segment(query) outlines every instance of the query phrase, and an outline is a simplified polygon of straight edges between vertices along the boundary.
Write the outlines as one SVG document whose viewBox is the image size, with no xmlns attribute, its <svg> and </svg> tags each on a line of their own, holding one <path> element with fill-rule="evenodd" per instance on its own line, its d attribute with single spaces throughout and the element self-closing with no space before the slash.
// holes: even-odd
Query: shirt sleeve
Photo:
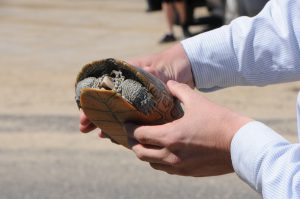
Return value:
<svg viewBox="0 0 300 199">
<path fill-rule="evenodd" d="M 235 20 L 230 24 L 209 32 L 201 34 L 181 42 L 190 61 L 197 89 L 208 91 L 232 86 L 243 85 L 249 85 L 262 86 L 270 84 L 280 83 L 300 80 L 300 0 L 271 0 L 258 15 L 252 18 L 242 17 Z M 240 129 L 233 138 L 231 145 L 231 155 L 233 166 L 235 171 L 243 180 L 260 193 L 267 199 L 292 199 L 300 198 L 300 144 L 292 144 L 268 127 L 261 123 L 255 121 L 247 124 Z"/>
<path fill-rule="evenodd" d="M 183 47 L 191 63 L 193 73 L 197 89 L 201 90 L 210 89 L 216 89 L 233 86 L 242 85 L 250 85 L 263 86 L 269 84 L 279 83 L 300 80 L 300 16 L 299 12 L 300 8 L 300 0 L 271 0 L 258 15 L 252 18 L 246 17 L 242 17 L 238 18 L 228 25 L 212 31 L 200 34 L 196 36 L 182 41 Z"/>
<path fill-rule="evenodd" d="M 234 169 L 239 176 L 253 188 L 263 195 L 264 199 L 296 199 L 300 198 L 300 144 L 291 144 L 286 140 L 271 129 L 260 122 L 250 122 L 241 128 L 234 137 L 231 144 L 231 155 Z"/>
</svg>

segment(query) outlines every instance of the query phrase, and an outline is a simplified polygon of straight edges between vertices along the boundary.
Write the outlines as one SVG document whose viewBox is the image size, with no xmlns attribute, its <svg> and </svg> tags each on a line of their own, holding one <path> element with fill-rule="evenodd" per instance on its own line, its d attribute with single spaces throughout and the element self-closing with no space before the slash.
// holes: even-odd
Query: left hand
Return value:
<svg viewBox="0 0 300 199">
<path fill-rule="evenodd" d="M 178 83 L 174 81 L 169 81 L 167 85 L 172 94 L 180 100 L 183 104 L 185 112 L 183 117 L 175 121 L 163 125 L 151 126 L 139 126 L 132 124 L 126 124 L 126 129 L 129 136 L 136 143 L 132 145 L 132 149 L 138 158 L 149 163 L 155 169 L 161 170 L 171 174 L 175 174 L 187 176 L 210 176 L 223 174 L 233 172 L 233 170 L 230 153 L 230 146 L 232 138 L 239 128 L 248 123 L 251 119 L 240 115 L 213 103 L 185 84 Z"/>
<path fill-rule="evenodd" d="M 97 128 L 87 117 L 82 110 L 81 108 L 80 111 L 80 123 L 79 128 L 82 133 L 87 133 Z"/>
</svg>

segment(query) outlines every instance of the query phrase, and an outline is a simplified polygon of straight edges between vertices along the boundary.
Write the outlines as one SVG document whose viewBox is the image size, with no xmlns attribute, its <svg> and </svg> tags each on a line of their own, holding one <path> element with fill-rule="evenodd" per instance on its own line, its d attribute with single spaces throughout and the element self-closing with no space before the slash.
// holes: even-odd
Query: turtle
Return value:
<svg viewBox="0 0 300 199">
<path fill-rule="evenodd" d="M 184 113 L 179 101 L 172 96 L 163 82 L 155 76 L 139 67 L 136 67 L 124 61 L 112 58 L 108 58 L 86 64 L 77 75 L 75 86 L 75 98 L 77 105 L 86 115 L 91 122 L 102 130 L 106 137 L 117 143 L 129 148 L 128 138 L 124 127 L 124 123 L 129 122 L 146 125 L 157 125 L 167 123 L 173 121 L 182 117 Z"/>
</svg>

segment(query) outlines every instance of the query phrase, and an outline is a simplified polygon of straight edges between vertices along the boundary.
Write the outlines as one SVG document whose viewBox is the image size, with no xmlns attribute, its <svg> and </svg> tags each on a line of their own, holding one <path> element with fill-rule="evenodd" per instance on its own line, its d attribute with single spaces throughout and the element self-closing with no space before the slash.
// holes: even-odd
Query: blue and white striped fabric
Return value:
<svg viewBox="0 0 300 199">
<path fill-rule="evenodd" d="M 191 63 L 196 85 L 198 89 L 206 91 L 239 85 L 250 85 L 261 86 L 278 83 L 294 81 L 300 81 L 300 0 L 271 0 L 259 14 L 253 18 L 243 17 L 234 20 L 231 24 L 209 32 L 201 34 L 181 42 Z M 300 199 L 300 144 L 291 144 L 278 134 L 271 129 L 260 122 L 255 121 L 249 123 L 241 128 L 235 135 L 231 144 L 231 155 L 234 168 L 237 174 L 254 189 L 263 195 L 264 198 L 271 199 Z M 300 139 L 300 94 L 298 100 L 298 135 Z"/>
</svg>

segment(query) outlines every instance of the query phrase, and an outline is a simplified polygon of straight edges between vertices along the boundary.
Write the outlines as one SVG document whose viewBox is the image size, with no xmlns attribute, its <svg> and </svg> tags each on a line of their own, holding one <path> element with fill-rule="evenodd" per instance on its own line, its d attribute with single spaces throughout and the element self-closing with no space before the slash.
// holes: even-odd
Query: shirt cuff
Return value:
<svg viewBox="0 0 300 199">
<path fill-rule="evenodd" d="M 238 64 L 234 49 L 233 43 L 229 29 L 229 26 L 223 26 L 223 27 L 207 32 L 198 35 L 188 39 L 181 41 L 181 43 L 190 61 L 195 82 L 196 86 L 199 90 L 203 90 L 207 89 L 215 90 L 221 88 L 232 86 L 237 84 L 239 76 L 235 73 L 238 73 Z"/>
<path fill-rule="evenodd" d="M 267 151 L 270 147 L 278 143 L 287 143 L 287 141 L 273 130 L 260 122 L 254 121 L 243 126 L 235 135 L 231 143 L 231 156 L 233 167 L 238 176 L 248 184 L 254 189 L 259 192 L 261 192 L 261 173 L 259 172 L 260 166 Z"/>
</svg>

